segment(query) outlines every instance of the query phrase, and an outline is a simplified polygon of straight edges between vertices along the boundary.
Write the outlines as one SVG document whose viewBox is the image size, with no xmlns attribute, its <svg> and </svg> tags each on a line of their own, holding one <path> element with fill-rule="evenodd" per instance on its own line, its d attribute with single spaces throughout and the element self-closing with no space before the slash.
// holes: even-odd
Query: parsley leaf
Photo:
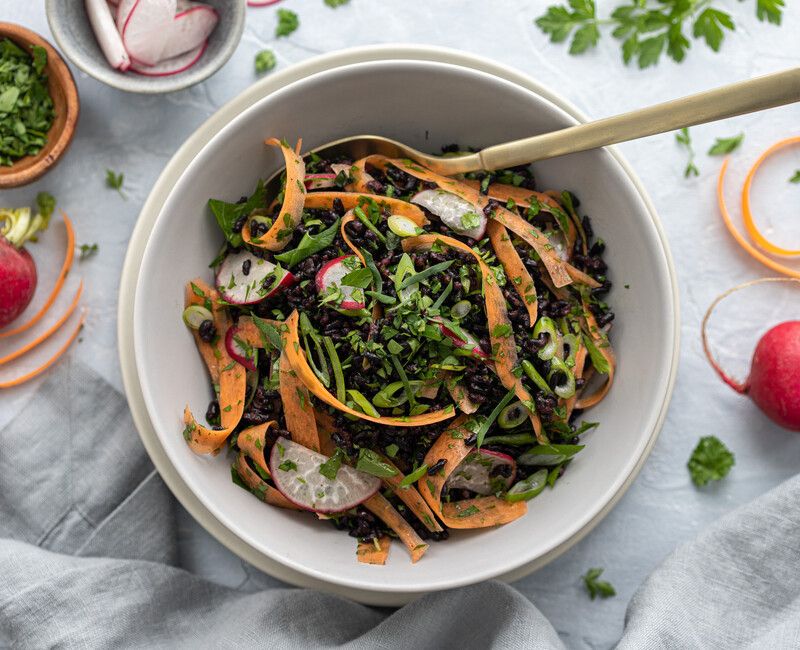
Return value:
<svg viewBox="0 0 800 650">
<path fill-rule="evenodd" d="M 256 208 L 265 207 L 266 199 L 263 181 L 259 180 L 253 194 L 243 203 L 230 203 L 216 199 L 209 199 L 208 204 L 221 230 L 232 246 L 237 247 L 241 246 L 243 241 L 240 232 L 234 232 L 233 227 L 240 218 L 249 216 Z"/>
<path fill-rule="evenodd" d="M 735 463 L 735 457 L 719 439 L 714 436 L 707 436 L 700 439 L 687 464 L 692 480 L 696 486 L 703 486 L 713 480 L 720 480 L 726 476 Z"/>
<path fill-rule="evenodd" d="M 331 226 L 324 230 L 312 235 L 307 232 L 305 232 L 297 248 L 274 255 L 275 259 L 291 268 L 308 257 L 330 246 L 335 239 L 339 231 L 340 220 L 338 218 Z"/>
<path fill-rule="evenodd" d="M 781 24 L 783 8 L 785 5 L 784 0 L 757 0 L 756 13 L 758 20 L 763 22 L 765 21 L 777 25 Z"/>
<path fill-rule="evenodd" d="M 691 176 L 699 176 L 699 170 L 694 163 L 695 153 L 691 142 L 691 138 L 688 128 L 683 128 L 675 134 L 676 142 L 687 149 L 689 158 L 686 166 L 684 170 L 684 178 L 688 178 Z"/>
<path fill-rule="evenodd" d="M 794 174 L 789 180 L 790 183 L 796 183 L 796 184 L 800 183 L 800 169 L 799 169 L 794 172 Z"/>
<path fill-rule="evenodd" d="M 277 61 L 274 51 L 266 49 L 268 50 L 263 50 L 257 53 L 254 60 L 256 73 L 261 74 L 265 73 L 275 68 Z"/>
<path fill-rule="evenodd" d="M 735 26 L 730 15 L 722 11 L 710 7 L 703 10 L 696 19 L 693 26 L 693 36 L 696 38 L 703 38 L 708 46 L 714 51 L 718 52 L 724 36 L 723 29 L 727 29 L 731 31 L 735 31 Z"/>
<path fill-rule="evenodd" d="M 106 179 L 105 177 L 106 186 L 117 191 L 123 198 L 126 198 L 122 190 L 124 179 L 124 173 L 116 173 L 110 169 L 106 169 Z"/>
<path fill-rule="evenodd" d="M 732 152 L 738 148 L 742 142 L 744 137 L 744 133 L 740 133 L 739 135 L 728 138 L 717 138 L 713 146 L 708 150 L 708 155 L 724 155 Z"/>
<path fill-rule="evenodd" d="M 83 261 L 88 258 L 91 257 L 97 253 L 99 249 L 98 243 L 93 243 L 91 244 L 81 244 L 79 247 L 79 261 Z"/>
<path fill-rule="evenodd" d="M 605 570 L 601 568 L 590 568 L 582 578 L 591 599 L 594 600 L 598 595 L 602 598 L 607 598 L 616 595 L 615 589 L 609 582 L 598 580 Z"/>
<path fill-rule="evenodd" d="M 336 8 L 349 3 L 351 0 L 324 0 L 324 2 L 328 7 L 332 8 Z M 776 0 L 780 2 L 782 0 Z"/>
<path fill-rule="evenodd" d="M 283 9 L 278 9 L 277 13 L 278 19 L 278 24 L 275 33 L 276 37 L 284 37 L 289 35 L 296 31 L 299 26 L 299 19 L 297 14 L 291 10 Z"/>
</svg>

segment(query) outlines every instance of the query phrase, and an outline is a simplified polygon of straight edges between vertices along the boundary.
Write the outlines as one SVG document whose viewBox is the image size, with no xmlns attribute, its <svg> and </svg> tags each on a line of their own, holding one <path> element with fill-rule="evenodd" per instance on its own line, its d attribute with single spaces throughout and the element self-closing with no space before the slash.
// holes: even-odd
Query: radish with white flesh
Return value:
<svg viewBox="0 0 800 650">
<path fill-rule="evenodd" d="M 207 46 L 207 41 L 193 50 L 151 66 L 142 64 L 135 60 L 132 62 L 130 70 L 140 75 L 155 77 L 170 76 L 184 71 L 193 66 L 201 57 L 205 51 Z"/>
<path fill-rule="evenodd" d="M 255 352 L 255 348 L 246 349 L 237 339 L 238 327 L 230 327 L 227 332 L 225 338 L 225 346 L 229 356 L 249 370 L 254 371 L 257 369 L 254 358 Z"/>
<path fill-rule="evenodd" d="M 330 458 L 280 436 L 273 446 L 270 455 L 270 474 L 275 485 L 284 496 L 299 507 L 319 513 L 336 513 L 350 509 L 370 498 L 378 491 L 381 485 L 380 479 L 343 464 L 339 468 L 333 480 L 320 473 L 320 468 Z"/>
<path fill-rule="evenodd" d="M 132 60 L 136 63 L 153 66 L 160 62 L 169 41 L 171 29 L 177 10 L 177 0 L 120 0 L 117 16 L 117 26 L 125 48 Z"/>
<path fill-rule="evenodd" d="M 488 220 L 481 210 L 476 208 L 473 204 L 452 193 L 437 189 L 432 189 L 419 192 L 411 198 L 411 202 L 425 208 L 440 219 L 443 224 L 458 234 L 478 241 L 484 236 Z"/>
<path fill-rule="evenodd" d="M 225 300 L 233 304 L 242 305 L 257 303 L 276 294 L 284 288 L 295 283 L 296 277 L 288 270 L 278 267 L 272 263 L 256 256 L 245 249 L 237 253 L 229 254 L 220 265 L 216 278 L 216 284 Z M 264 286 L 265 279 L 268 283 L 266 290 Z"/>
<path fill-rule="evenodd" d="M 0 328 L 9 324 L 21 314 L 32 300 L 37 284 L 37 272 L 35 262 L 24 246 L 26 242 L 33 239 L 37 233 L 46 229 L 55 203 L 49 204 L 45 199 L 50 196 L 42 192 L 37 198 L 39 212 L 33 217 L 30 208 L 0 209 Z"/>
<path fill-rule="evenodd" d="M 264 7 L 279 3 L 282 0 L 247 0 L 247 6 L 254 7 Z"/>
<path fill-rule="evenodd" d="M 121 71 L 127 70 L 131 64 L 130 58 L 124 46 L 119 32 L 114 22 L 114 16 L 117 8 L 111 8 L 105 0 L 85 0 L 85 6 L 88 17 L 97 41 L 106 59 L 112 67 Z"/>
<path fill-rule="evenodd" d="M 306 174 L 304 181 L 305 186 L 307 190 L 314 190 L 335 187 L 335 182 L 336 174 L 328 173 L 318 173 L 314 174 Z"/>
<path fill-rule="evenodd" d="M 363 290 L 358 288 L 341 284 L 342 278 L 357 269 L 361 268 L 361 262 L 353 255 L 345 255 L 330 261 L 323 266 L 316 275 L 316 286 L 319 293 L 323 296 L 327 295 L 334 287 L 341 292 L 342 299 L 338 306 L 345 310 L 357 310 L 365 308 L 363 297 Z"/>
<path fill-rule="evenodd" d="M 160 58 L 160 63 L 188 52 L 193 51 L 205 44 L 207 40 L 219 21 L 219 15 L 213 7 L 204 4 L 190 2 L 188 3 L 179 3 L 178 11 L 169 27 L 169 36 Z"/>
<path fill-rule="evenodd" d="M 489 353 L 483 349 L 478 340 L 470 333 L 459 327 L 458 333 L 445 324 L 439 317 L 433 317 L 430 320 L 438 324 L 439 328 L 443 335 L 452 340 L 456 348 L 469 348 L 473 356 L 484 360 L 489 358 Z"/>
<path fill-rule="evenodd" d="M 481 449 L 472 452 L 465 458 L 447 480 L 446 487 L 453 489 L 465 489 L 483 495 L 489 495 L 501 490 L 507 490 L 513 483 L 516 473 L 516 463 L 512 457 L 503 453 L 485 449 Z"/>
</svg>

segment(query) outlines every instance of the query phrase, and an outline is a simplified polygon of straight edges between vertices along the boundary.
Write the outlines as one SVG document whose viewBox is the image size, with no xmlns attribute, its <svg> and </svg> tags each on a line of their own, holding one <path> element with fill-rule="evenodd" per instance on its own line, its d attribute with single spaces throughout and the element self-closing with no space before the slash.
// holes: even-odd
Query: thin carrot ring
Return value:
<svg viewBox="0 0 800 650">
<path fill-rule="evenodd" d="M 766 159 L 778 151 L 789 146 L 800 144 L 800 135 L 784 139 L 772 145 L 760 155 L 747 174 L 742 190 L 742 209 L 744 226 L 750 236 L 759 247 L 772 254 L 786 256 L 800 256 L 800 249 L 785 249 L 769 241 L 761 232 L 756 225 L 751 210 L 750 191 L 756 173 Z"/>
<path fill-rule="evenodd" d="M 81 282 L 70 305 L 61 317 L 45 332 L 38 337 L 14 351 L 4 357 L 0 358 L 0 365 L 4 364 L 20 357 L 47 340 L 53 334 L 60 329 L 63 324 L 67 321 L 74 311 L 78 304 L 83 291 L 83 282 Z"/>
<path fill-rule="evenodd" d="M 795 278 L 800 278 L 800 271 L 787 266 L 768 257 L 749 242 L 734 226 L 724 198 L 724 181 L 729 161 L 726 159 L 722 164 L 718 178 L 717 187 L 717 197 L 719 207 L 724 224 L 737 243 L 741 246 L 741 248 L 757 261 L 777 272 Z"/>
<path fill-rule="evenodd" d="M 65 225 L 67 236 L 67 247 L 65 259 L 53 289 L 47 300 L 37 313 L 25 323 L 11 330 L 0 332 L 0 339 L 15 335 L 27 330 L 39 321 L 48 311 L 58 296 L 63 286 L 66 277 L 72 265 L 74 257 L 75 239 L 74 232 L 71 221 L 63 211 L 61 213 Z"/>
<path fill-rule="evenodd" d="M 36 377 L 44 372 L 52 366 L 66 351 L 71 345 L 77 337 L 83 326 L 85 321 L 85 311 L 81 316 L 77 325 L 66 342 L 63 345 L 49 360 L 39 367 L 28 373 L 15 379 L 5 382 L 0 383 L 0 389 L 4 389 L 14 387 L 22 384 Z"/>
</svg>

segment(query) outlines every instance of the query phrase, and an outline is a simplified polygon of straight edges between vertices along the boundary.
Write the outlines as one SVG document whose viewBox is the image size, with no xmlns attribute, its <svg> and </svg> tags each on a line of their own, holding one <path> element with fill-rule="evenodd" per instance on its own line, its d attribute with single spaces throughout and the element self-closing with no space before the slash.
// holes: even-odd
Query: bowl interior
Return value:
<svg viewBox="0 0 800 650">
<path fill-rule="evenodd" d="M 589 444 L 552 491 L 546 491 L 529 504 L 528 516 L 499 529 L 454 533 L 446 543 L 435 544 L 421 562 L 412 566 L 404 548 L 395 543 L 387 566 L 379 568 L 357 564 L 353 539 L 306 514 L 291 513 L 267 507 L 230 482 L 230 459 L 197 457 L 190 451 L 181 437 L 181 413 L 186 402 L 201 415 L 211 396 L 205 369 L 181 320 L 184 282 L 196 276 L 210 278 L 208 267 L 222 240 L 205 204 L 209 196 L 231 200 L 250 193 L 258 178 L 268 176 L 282 164 L 277 154 L 261 144 L 271 134 L 292 141 L 302 136 L 305 149 L 351 134 L 372 133 L 395 138 L 420 149 L 434 151 L 451 142 L 479 147 L 564 127 L 575 120 L 536 94 L 490 75 L 442 63 L 395 61 L 357 64 L 306 78 L 263 99 L 235 119 L 204 148 L 175 185 L 158 218 L 143 258 L 134 304 L 134 342 L 137 365 L 147 409 L 165 451 L 185 482 L 216 517 L 251 546 L 292 568 L 337 584 L 379 591 L 424 591 L 451 587 L 501 575 L 548 553 L 578 532 L 612 500 L 647 449 L 668 396 L 676 332 L 675 297 L 665 244 L 642 196 L 620 163 L 607 151 L 584 152 L 535 165 L 540 188 L 570 189 L 581 198 L 581 211 L 592 216 L 596 233 L 607 241 L 610 276 L 616 287 L 609 297 L 618 316 L 611 336 L 620 361 L 617 381 L 608 399 L 586 416 L 602 425 L 585 439 Z"/>
<path fill-rule="evenodd" d="M 46 0 L 47 17 L 55 39 L 68 58 L 84 72 L 111 86 L 128 92 L 149 93 L 171 92 L 190 86 L 207 78 L 219 69 L 229 58 L 238 44 L 244 27 L 246 0 L 204 0 L 205 4 L 213 6 L 219 14 L 219 21 L 209 38 L 207 47 L 198 61 L 185 71 L 170 76 L 158 77 L 143 76 L 132 72 L 121 72 L 112 68 L 108 63 L 100 48 L 87 16 L 83 0 Z"/>
<path fill-rule="evenodd" d="M 68 68 L 56 50 L 45 40 L 33 32 L 24 28 L 6 23 L 0 23 L 0 39 L 8 38 L 28 52 L 33 45 L 44 47 L 47 52 L 47 64 L 45 71 L 48 77 L 48 90 L 54 104 L 55 116 L 52 126 L 48 132 L 46 145 L 35 155 L 21 158 L 10 167 L 0 166 L 0 187 L 20 185 L 33 181 L 55 163 L 68 146 L 74 134 L 79 110 L 79 103 L 76 86 Z"/>
</svg>

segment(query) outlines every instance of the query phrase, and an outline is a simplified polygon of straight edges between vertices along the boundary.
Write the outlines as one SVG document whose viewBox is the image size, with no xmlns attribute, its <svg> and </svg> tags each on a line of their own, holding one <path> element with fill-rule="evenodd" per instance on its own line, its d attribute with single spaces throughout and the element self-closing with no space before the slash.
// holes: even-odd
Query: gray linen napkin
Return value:
<svg viewBox="0 0 800 650">
<path fill-rule="evenodd" d="M 425 597 L 392 613 L 363 606 L 335 596 L 300 589 L 272 589 L 250 594 L 214 584 L 178 568 L 173 499 L 148 461 L 134 429 L 123 397 L 93 372 L 80 365 L 62 364 L 44 383 L 27 408 L 5 429 L 0 466 L 0 646 L 20 648 L 230 647 L 457 648 L 564 648 L 556 632 L 534 605 L 505 584 L 490 582 Z M 621 648 L 800 647 L 800 574 L 797 570 L 800 541 L 800 480 L 794 479 L 721 521 L 697 540 L 681 548 L 645 582 L 629 606 Z"/>
</svg>

